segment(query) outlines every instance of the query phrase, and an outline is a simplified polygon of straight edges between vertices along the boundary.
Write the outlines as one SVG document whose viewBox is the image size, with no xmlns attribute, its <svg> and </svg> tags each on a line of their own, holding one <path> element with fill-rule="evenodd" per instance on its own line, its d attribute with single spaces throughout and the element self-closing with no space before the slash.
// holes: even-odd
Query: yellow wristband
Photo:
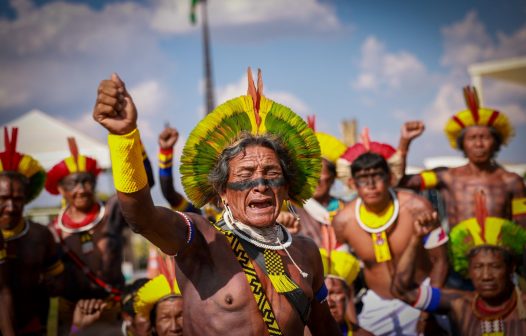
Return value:
<svg viewBox="0 0 526 336">
<path fill-rule="evenodd" d="M 513 216 L 526 215 L 526 197 L 521 197 L 523 198 L 516 198 L 512 199 L 512 214 Z"/>
<path fill-rule="evenodd" d="M 119 191 L 125 193 L 132 193 L 140 190 L 145 187 L 148 183 L 147 177 L 143 162 L 142 148 L 138 128 L 129 133 L 124 135 L 119 135 L 109 134 L 108 138 L 108 142 L 112 164 L 112 169 L 115 188 Z"/>
<path fill-rule="evenodd" d="M 425 171 L 420 174 L 422 181 L 421 186 L 421 190 L 424 190 L 429 189 L 435 187 L 438 183 L 438 179 L 436 173 L 433 171 Z"/>
</svg>

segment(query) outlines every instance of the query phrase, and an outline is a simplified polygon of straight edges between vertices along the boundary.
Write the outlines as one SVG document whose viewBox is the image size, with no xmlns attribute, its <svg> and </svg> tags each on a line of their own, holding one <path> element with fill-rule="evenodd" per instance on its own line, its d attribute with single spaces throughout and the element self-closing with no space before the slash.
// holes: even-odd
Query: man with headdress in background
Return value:
<svg viewBox="0 0 526 336">
<path fill-rule="evenodd" d="M 445 126 L 445 132 L 452 148 L 461 150 L 468 160 L 467 164 L 454 168 L 437 168 L 414 175 L 407 175 L 400 181 L 400 186 L 420 190 L 433 188 L 438 190 L 445 202 L 449 229 L 475 218 L 475 195 L 482 191 L 485 195 L 486 208 L 489 216 L 511 220 L 526 228 L 526 189 L 523 179 L 518 175 L 505 169 L 495 161 L 495 157 L 501 146 L 509 142 L 514 132 L 513 127 L 506 116 L 497 110 L 480 106 L 476 90 L 471 87 L 465 87 L 464 92 L 467 108 L 459 112 L 450 118 Z M 454 288 L 471 289 L 471 284 L 465 281 L 456 273 L 451 273 L 447 283 Z M 423 132 L 425 126 L 420 122 L 414 122 L 411 127 L 414 131 L 412 136 L 407 138 L 407 148 L 415 137 Z"/>
<path fill-rule="evenodd" d="M 287 198 L 300 203 L 311 196 L 319 176 L 320 167 L 319 146 L 313 132 L 302 119 L 289 109 L 262 96 L 263 83 L 259 72 L 257 90 L 249 70 L 249 94 L 231 100 L 219 106 L 199 123 L 189 136 L 184 149 L 180 169 L 185 193 L 195 206 L 200 207 L 216 197 L 223 200 L 226 215 L 214 226 L 201 216 L 154 206 L 148 189 L 144 169 L 140 163 L 139 133 L 137 129 L 137 111 L 123 83 L 116 74 L 100 83 L 93 117 L 108 130 L 114 180 L 123 212 L 131 226 L 169 255 L 175 255 L 177 279 L 184 297 L 185 334 L 192 335 L 301 335 L 307 325 L 314 335 L 336 335 L 340 332 L 325 302 L 327 292 L 323 279 L 323 268 L 317 246 L 307 237 L 292 237 L 284 227 L 275 222 L 283 202 Z"/>
<path fill-rule="evenodd" d="M 421 315 L 419 311 L 394 298 L 390 291 L 391 283 L 398 258 L 402 253 L 409 238 L 414 235 L 413 222 L 418 214 L 433 212 L 431 204 L 424 198 L 411 192 L 392 189 L 395 180 L 387 161 L 397 150 L 386 144 L 371 142 L 366 132 L 363 142 L 350 147 L 342 156 L 350 165 L 350 177 L 348 182 L 351 188 L 357 191 L 358 197 L 344 207 L 335 217 L 333 223 L 338 241 L 349 245 L 364 265 L 365 282 L 368 288 L 366 295 L 362 298 L 363 308 L 358 318 L 359 326 L 377 335 L 416 335 L 424 326 L 418 324 L 420 318 L 428 319 L 427 314 Z M 417 281 L 429 281 L 437 287 L 441 287 L 447 274 L 447 257 L 445 245 L 447 237 L 443 231 L 438 230 L 427 238 L 426 248 L 421 249 L 417 265 Z"/>
<path fill-rule="evenodd" d="M 5 150 L 0 153 L 0 227 L 5 243 L 5 262 L 1 267 L 10 267 L 6 278 L 11 292 L 14 311 L 9 311 L 8 307 L 3 307 L 14 319 L 14 327 L 16 335 L 40 335 L 45 334 L 48 314 L 50 294 L 56 294 L 61 288 L 60 276 L 65 268 L 58 255 L 58 248 L 51 233 L 46 227 L 23 218 L 24 207 L 38 196 L 43 188 L 46 177 L 45 171 L 39 163 L 30 156 L 16 151 L 18 128 L 13 128 L 10 138 L 8 128 L 4 128 Z"/>
<path fill-rule="evenodd" d="M 450 118 L 445 126 L 445 132 L 452 148 L 461 150 L 468 160 L 468 164 L 455 168 L 438 168 L 415 175 L 406 175 L 399 184 L 416 190 L 435 188 L 439 190 L 446 203 L 449 226 L 451 228 L 465 220 L 474 218 L 475 200 L 475 194 L 481 190 L 486 194 L 487 209 L 490 216 L 503 218 L 514 221 L 520 225 L 526 227 L 526 190 L 523 179 L 517 174 L 507 171 L 494 160 L 501 146 L 509 142 L 514 133 L 513 127 L 505 114 L 493 109 L 480 106 L 475 88 L 465 87 L 464 94 L 468 109 L 459 112 Z M 423 132 L 425 126 L 421 123 L 414 123 L 413 128 L 421 130 L 407 140 L 407 147 L 414 138 Z"/>
<path fill-rule="evenodd" d="M 121 267 L 123 259 L 123 229 L 128 226 L 121 213 L 115 198 L 110 198 L 106 204 L 98 200 L 95 193 L 97 177 L 101 171 L 95 159 L 80 154 L 74 138 L 67 138 L 71 155 L 58 163 L 49 170 L 45 186 L 47 191 L 53 195 L 62 195 L 65 205 L 52 226 L 55 235 L 64 252 L 64 260 L 67 268 L 65 289 L 59 300 L 59 328 L 61 333 L 69 332 L 76 302 L 81 299 L 100 299 L 113 301 L 112 305 L 108 304 L 103 318 L 116 323 L 118 310 L 115 304 L 119 302 L 122 288 L 124 284 L 124 278 Z M 141 145 L 141 161 L 145 167 L 149 167 L 144 150 Z"/>
<path fill-rule="evenodd" d="M 152 336 L 177 336 L 183 335 L 183 298 L 174 274 L 175 270 L 175 265 L 172 257 L 168 256 L 159 256 L 160 274 L 146 283 L 138 290 L 134 300 L 134 309 L 136 314 L 148 319 L 151 327 L 151 332 Z"/>
<path fill-rule="evenodd" d="M 480 192 L 475 195 L 475 218 L 464 221 L 453 228 L 450 234 L 452 246 L 452 263 L 456 271 L 470 278 L 473 283 L 474 291 L 461 291 L 454 289 L 441 289 L 427 284 L 419 285 L 415 278 L 415 262 L 422 245 L 422 238 L 435 223 L 429 215 L 424 214 L 415 221 L 415 235 L 409 240 L 405 251 L 400 258 L 392 285 L 392 294 L 422 311 L 447 313 L 450 318 L 453 335 L 466 335 L 498 336 L 509 335 L 524 335 L 526 331 L 526 298 L 513 281 L 515 271 L 526 244 L 526 230 L 512 221 L 489 216 L 484 193 Z"/>
</svg>

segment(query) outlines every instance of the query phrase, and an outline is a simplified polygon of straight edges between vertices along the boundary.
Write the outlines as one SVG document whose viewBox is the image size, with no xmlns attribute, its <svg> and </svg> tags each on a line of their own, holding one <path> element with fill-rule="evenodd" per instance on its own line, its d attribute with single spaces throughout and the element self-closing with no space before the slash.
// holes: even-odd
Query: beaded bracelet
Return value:
<svg viewBox="0 0 526 336">
<path fill-rule="evenodd" d="M 179 211 L 174 211 L 182 217 L 187 225 L 187 239 L 186 243 L 189 244 L 192 242 L 194 235 L 195 230 L 194 229 L 194 225 L 190 218 L 184 213 Z"/>
</svg>

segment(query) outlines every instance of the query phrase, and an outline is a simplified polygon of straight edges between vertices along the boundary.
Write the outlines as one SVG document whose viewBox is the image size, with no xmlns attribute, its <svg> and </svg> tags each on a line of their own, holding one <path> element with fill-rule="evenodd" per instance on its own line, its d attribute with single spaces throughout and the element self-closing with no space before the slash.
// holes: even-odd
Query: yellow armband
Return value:
<svg viewBox="0 0 526 336">
<path fill-rule="evenodd" d="M 59 260 L 45 270 L 44 274 L 47 276 L 56 276 L 60 274 L 64 271 L 64 264 L 62 263 L 63 262 Z"/>
<path fill-rule="evenodd" d="M 512 199 L 512 216 L 526 215 L 526 197 L 521 197 L 523 198 L 516 198 Z"/>
<path fill-rule="evenodd" d="M 143 162 L 142 148 L 138 128 L 129 133 L 124 135 L 119 135 L 109 134 L 108 139 L 112 164 L 112 169 L 115 188 L 119 191 L 125 193 L 132 193 L 140 190 L 145 187 L 148 183 L 147 177 Z"/>
<path fill-rule="evenodd" d="M 424 171 L 420 173 L 421 181 L 421 190 L 424 190 L 434 188 L 438 183 L 438 179 L 436 173 L 433 171 Z"/>
<path fill-rule="evenodd" d="M 6 250 L 4 248 L 0 248 L 0 264 L 4 262 L 7 256 Z"/>
</svg>

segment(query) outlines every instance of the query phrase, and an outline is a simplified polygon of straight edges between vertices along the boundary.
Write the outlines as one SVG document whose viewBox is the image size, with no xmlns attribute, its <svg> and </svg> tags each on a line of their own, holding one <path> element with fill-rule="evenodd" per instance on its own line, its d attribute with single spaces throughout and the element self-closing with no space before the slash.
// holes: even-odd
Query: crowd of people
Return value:
<svg viewBox="0 0 526 336">
<path fill-rule="evenodd" d="M 285 106 L 264 97 L 261 71 L 255 83 L 249 68 L 247 94 L 225 102 L 200 121 L 189 135 L 179 161 L 184 195 L 175 189 L 173 175 L 174 148 L 180 134 L 168 125 L 159 134 L 158 181 L 169 207 L 155 205 L 150 193 L 155 178 L 137 128 L 138 111 L 122 80 L 115 74 L 99 84 L 92 118 L 107 130 L 116 195 L 103 202 L 97 199 L 95 189 L 100 168 L 95 160 L 82 154 L 73 137 L 66 140 L 71 154 L 46 172 L 32 156 L 16 151 L 18 128 L 4 129 L 5 148 L 0 157 L 0 335 L 49 335 L 53 322 L 57 335 L 487 335 L 526 335 L 526 297 L 523 293 L 526 259 L 526 189 L 523 177 L 505 170 L 496 160 L 497 151 L 513 137 L 513 127 L 503 112 L 480 106 L 476 91 L 468 86 L 464 91 L 467 108 L 453 115 L 444 127 L 451 146 L 462 151 L 468 163 L 458 168 L 438 168 L 411 175 L 405 173 L 410 144 L 426 130 L 422 121 L 408 121 L 402 126 L 398 146 L 371 141 L 365 128 L 360 142 L 348 147 L 333 135 L 317 132 L 313 116 L 306 121 Z M 124 235 L 127 228 L 146 238 L 157 251 L 155 274 L 126 283 L 122 271 Z M 63 196 L 62 210 L 47 227 L 24 218 L 24 207 L 43 191 Z M 446 207 L 445 215 L 437 211 L 436 200 L 425 197 L 424 190 L 436 191 Z M 332 194 L 337 179 L 346 186 L 347 196 L 339 198 Z M 58 298 L 57 305 L 49 305 L 52 297 Z"/>
</svg>

